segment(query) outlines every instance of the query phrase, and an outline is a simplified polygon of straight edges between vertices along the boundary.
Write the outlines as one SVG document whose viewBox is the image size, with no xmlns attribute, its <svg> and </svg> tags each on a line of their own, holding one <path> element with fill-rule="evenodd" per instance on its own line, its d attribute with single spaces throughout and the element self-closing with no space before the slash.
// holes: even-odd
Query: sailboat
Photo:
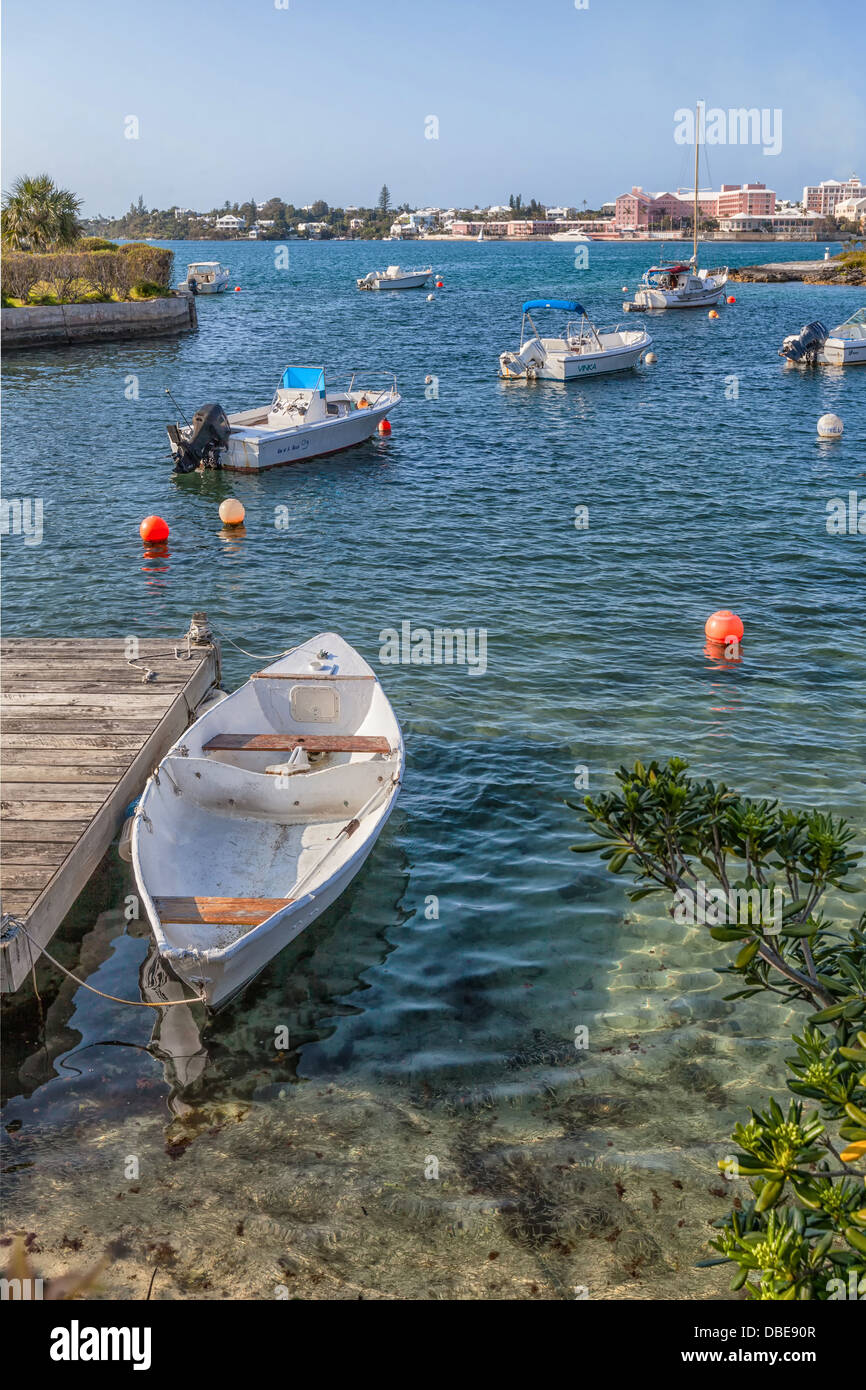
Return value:
<svg viewBox="0 0 866 1390">
<path fill-rule="evenodd" d="M 483 226 L 480 230 L 476 239 L 479 242 L 484 240 L 484 231 Z"/>
<path fill-rule="evenodd" d="M 700 270 L 698 263 L 698 233 L 699 211 L 698 186 L 701 119 L 701 109 L 698 103 L 696 115 L 693 224 L 693 253 L 689 261 L 665 261 L 663 254 L 659 264 L 650 267 L 643 275 L 633 300 L 623 304 L 624 312 L 675 308 L 708 307 L 717 303 L 723 298 L 728 275 L 728 266 Z"/>
</svg>

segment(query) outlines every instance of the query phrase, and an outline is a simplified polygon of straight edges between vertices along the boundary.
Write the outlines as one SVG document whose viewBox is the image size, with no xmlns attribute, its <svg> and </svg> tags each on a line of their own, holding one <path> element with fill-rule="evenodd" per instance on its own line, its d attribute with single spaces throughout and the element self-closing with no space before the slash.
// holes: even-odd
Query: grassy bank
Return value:
<svg viewBox="0 0 866 1390">
<path fill-rule="evenodd" d="M 4 255 L 2 269 L 2 307 L 20 307 L 92 303 L 125 302 L 162 297 L 170 294 L 170 278 L 173 258 L 170 250 L 146 244 L 132 243 L 120 247 L 96 238 L 88 238 L 78 244 L 74 250 L 40 254 L 28 252 L 8 252 Z"/>
</svg>

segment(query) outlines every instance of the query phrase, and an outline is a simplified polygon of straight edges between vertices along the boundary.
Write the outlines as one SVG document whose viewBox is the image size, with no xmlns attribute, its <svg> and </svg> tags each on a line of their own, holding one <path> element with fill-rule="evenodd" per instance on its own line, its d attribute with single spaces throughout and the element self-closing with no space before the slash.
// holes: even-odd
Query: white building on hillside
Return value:
<svg viewBox="0 0 866 1390">
<path fill-rule="evenodd" d="M 238 232 L 246 226 L 245 218 L 231 214 L 223 214 L 215 221 L 215 229 L 228 232 Z"/>
</svg>

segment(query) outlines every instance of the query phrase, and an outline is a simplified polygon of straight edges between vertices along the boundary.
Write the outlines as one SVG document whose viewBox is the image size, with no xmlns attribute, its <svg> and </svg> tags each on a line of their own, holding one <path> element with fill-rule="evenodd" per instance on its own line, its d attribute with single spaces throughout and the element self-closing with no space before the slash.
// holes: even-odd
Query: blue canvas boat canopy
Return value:
<svg viewBox="0 0 866 1390">
<path fill-rule="evenodd" d="M 537 299 L 524 302 L 522 308 L 524 313 L 532 309 L 547 308 L 553 308 L 585 315 L 586 311 L 578 302 L 558 299 Z"/>
<path fill-rule="evenodd" d="M 323 368 L 296 366 L 290 366 L 285 369 L 280 383 L 282 388 L 310 390 L 318 392 L 320 396 L 325 397 L 325 374 Z"/>
</svg>

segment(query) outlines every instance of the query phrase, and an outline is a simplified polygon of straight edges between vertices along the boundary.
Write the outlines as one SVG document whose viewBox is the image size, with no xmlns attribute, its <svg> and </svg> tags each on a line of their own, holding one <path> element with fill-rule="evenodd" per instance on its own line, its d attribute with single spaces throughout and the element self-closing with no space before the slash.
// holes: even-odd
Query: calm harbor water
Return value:
<svg viewBox="0 0 866 1390">
<path fill-rule="evenodd" d="M 379 669 L 406 735 L 409 767 L 400 803 L 367 866 L 342 900 L 216 1019 L 178 1008 L 161 1020 L 48 978 L 40 1011 L 26 997 L 12 1006 L 6 1046 L 7 1228 L 30 1232 L 43 1274 L 85 1265 L 116 1241 L 102 1296 L 143 1298 L 156 1265 L 153 1298 L 290 1297 L 513 1298 L 724 1297 L 726 1274 L 692 1269 L 729 1198 L 714 1166 L 745 1107 L 782 1082 L 783 1041 L 795 1020 L 773 1004 L 725 1004 L 724 949 L 643 902 L 633 906 L 596 861 L 572 854 L 576 768 L 600 792 L 622 762 L 683 754 L 695 769 L 755 794 L 835 810 L 865 825 L 863 538 L 827 534 L 827 500 L 866 490 L 866 374 L 786 369 L 775 353 L 783 336 L 816 317 L 835 325 L 863 303 L 862 289 L 732 284 L 738 302 L 712 323 L 703 311 L 645 317 L 659 361 L 628 375 L 567 386 L 499 382 L 497 353 L 516 345 L 524 297 L 577 297 L 599 325 L 614 323 L 654 248 L 592 244 L 584 271 L 567 245 L 430 244 L 398 251 L 406 264 L 433 262 L 446 287 L 437 293 L 358 294 L 354 278 L 399 256 L 396 245 L 292 242 L 288 269 L 276 270 L 272 244 L 175 244 L 177 274 L 192 257 L 225 259 L 241 292 L 199 301 L 200 331 L 187 339 L 20 354 L 6 360 L 5 495 L 44 498 L 43 543 L 6 540 L 5 633 L 179 636 L 198 607 L 235 646 L 224 644 L 224 684 L 233 689 L 269 655 L 319 630 L 337 629 Z M 349 453 L 258 476 L 172 477 L 165 436 L 168 385 L 187 413 L 209 400 L 234 410 L 268 400 L 285 363 L 395 370 L 404 398 L 390 436 Z M 122 915 L 131 877 L 113 855 L 58 937 L 57 953 L 101 991 L 136 999 L 148 933 Z M 488 670 L 380 663 L 380 632 L 402 624 L 486 629 Z M 715 608 L 732 607 L 747 625 L 741 664 L 722 665 L 704 653 L 703 622 Z M 705 247 L 704 260 L 742 264 L 822 254 L 802 244 Z M 155 511 L 172 526 L 164 556 L 144 553 L 137 523 Z M 229 494 L 247 507 L 245 533 L 225 534 L 216 511 Z M 842 441 L 821 444 L 814 423 L 832 409 L 846 422 Z M 589 1028 L 589 1049 L 574 1050 L 575 1027 Z M 589 529 L 574 528 L 575 507 L 589 507 Z"/>
</svg>

